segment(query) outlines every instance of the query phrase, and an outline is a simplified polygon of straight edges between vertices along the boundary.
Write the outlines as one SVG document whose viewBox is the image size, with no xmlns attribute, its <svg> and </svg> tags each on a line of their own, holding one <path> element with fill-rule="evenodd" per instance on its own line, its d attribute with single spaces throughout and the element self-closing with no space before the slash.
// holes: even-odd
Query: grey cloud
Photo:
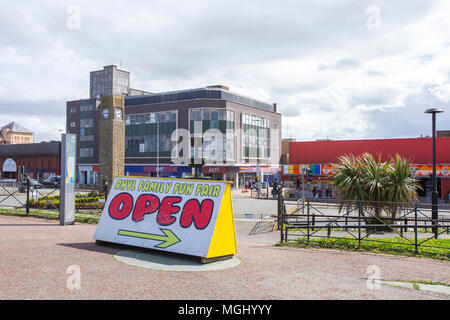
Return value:
<svg viewBox="0 0 450 320">
<path fill-rule="evenodd" d="M 24 102 L 25 92 L 20 96 L 1 97 L 0 106 L 2 122 L 8 109 L 8 117 L 39 116 L 49 122 L 49 133 L 64 126 L 65 100 L 87 98 L 89 71 L 122 61 L 123 67 L 131 72 L 132 81 L 139 83 L 164 81 L 194 87 L 193 80 L 209 85 L 215 77 L 238 83 L 247 76 L 241 67 L 292 59 L 300 60 L 318 56 L 329 58 L 321 63 L 326 67 L 335 52 L 344 53 L 346 58 L 339 60 L 340 54 L 331 66 L 339 71 L 361 68 L 365 60 L 371 57 L 381 58 L 405 50 L 401 45 L 386 45 L 383 30 L 396 30 L 418 20 L 433 9 L 435 1 L 403 0 L 386 2 L 370 0 L 351 0 L 340 2 L 330 0 L 314 1 L 284 0 L 282 4 L 271 0 L 255 1 L 205 1 L 201 2 L 137 0 L 132 3 L 125 1 L 43 1 L 10 2 L 7 9 L 0 11 L 0 50 L 13 47 L 16 61 L 0 60 L 3 75 L 0 86 L 7 94 L 10 83 L 19 84 L 24 79 L 39 90 L 43 79 L 29 77 L 27 70 L 33 70 L 32 75 L 42 74 L 54 83 L 70 80 L 68 94 L 62 98 L 55 92 L 54 101 Z M 295 116 L 303 106 L 292 106 L 287 102 L 292 95 L 304 92 L 320 92 L 321 84 L 295 86 L 275 75 L 262 76 L 258 83 L 269 91 L 274 101 L 280 101 L 279 106 L 286 116 Z M 382 22 L 380 32 L 367 29 L 367 6 L 379 3 Z M 78 4 L 81 10 L 81 28 L 74 30 L 67 29 L 68 5 Z M 55 64 L 49 57 L 60 51 L 64 64 L 58 65 L 63 69 L 58 75 L 50 73 L 48 67 Z M 383 98 L 376 95 L 367 97 L 357 95 L 349 103 L 365 102 L 371 104 L 384 103 Z M 312 108 L 333 113 L 333 106 L 322 106 L 314 101 L 307 101 Z M 255 84 L 250 80 L 261 74 L 248 75 L 248 82 L 243 85 L 248 87 Z M 80 83 L 85 83 L 85 95 L 80 96 Z M 309 74 L 298 74 L 305 79 Z M 152 91 L 156 88 L 140 88 Z M 376 76 L 368 70 L 367 75 Z"/>
<path fill-rule="evenodd" d="M 425 85 L 422 91 L 408 96 L 405 100 L 406 107 L 397 108 L 383 111 L 377 110 L 370 113 L 370 117 L 374 127 L 367 135 L 371 138 L 381 137 L 392 138 L 417 137 L 421 135 L 431 135 L 431 117 L 423 112 L 431 106 L 435 106 L 447 111 L 437 116 L 437 130 L 446 130 L 450 129 L 449 125 L 450 121 L 450 103 L 443 103 L 437 100 L 429 93 L 428 88 L 433 85 Z"/>
</svg>

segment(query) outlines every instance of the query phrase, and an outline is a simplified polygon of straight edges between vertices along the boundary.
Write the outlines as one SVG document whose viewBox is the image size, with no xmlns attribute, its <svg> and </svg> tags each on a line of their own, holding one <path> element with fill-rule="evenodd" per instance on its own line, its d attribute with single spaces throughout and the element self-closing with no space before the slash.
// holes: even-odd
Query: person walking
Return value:
<svg viewBox="0 0 450 320">
<path fill-rule="evenodd" d="M 272 183 L 272 193 L 273 199 L 277 199 L 277 197 L 278 189 L 277 191 L 278 184 L 276 179 L 274 179 Z"/>
<path fill-rule="evenodd" d="M 316 198 L 318 197 L 316 197 L 318 193 L 317 188 L 316 186 L 315 186 L 312 191 L 313 195 L 313 198 L 317 199 Z"/>
</svg>

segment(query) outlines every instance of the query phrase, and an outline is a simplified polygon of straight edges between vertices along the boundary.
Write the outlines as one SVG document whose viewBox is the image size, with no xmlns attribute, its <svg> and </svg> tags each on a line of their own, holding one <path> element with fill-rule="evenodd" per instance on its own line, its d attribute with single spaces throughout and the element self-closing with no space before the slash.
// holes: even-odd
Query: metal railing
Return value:
<svg viewBox="0 0 450 320">
<path fill-rule="evenodd" d="M 31 210 L 37 210 L 41 213 L 47 213 L 57 215 L 59 216 L 59 205 L 57 205 L 59 201 L 60 192 L 60 187 L 47 187 L 37 188 L 30 184 L 30 180 L 26 180 L 22 182 L 12 181 L 0 181 L 0 211 L 6 212 L 10 214 L 20 213 L 28 216 Z M 80 209 L 76 201 L 75 206 L 76 213 L 97 214 L 101 213 L 106 202 L 107 193 L 105 189 L 97 194 L 99 197 L 103 197 L 102 205 L 91 209 Z M 75 189 L 75 194 L 76 196 L 88 194 L 94 190 L 85 190 Z"/>
<path fill-rule="evenodd" d="M 362 203 L 346 204 L 342 202 L 313 202 L 308 199 L 300 199 L 295 210 L 289 210 L 290 214 L 278 213 L 281 218 L 279 227 L 281 242 L 294 240 L 309 243 L 315 238 L 327 238 L 351 240 L 356 247 L 375 247 L 367 243 L 381 243 L 400 244 L 393 238 L 401 238 L 404 248 L 416 254 L 420 251 L 427 253 L 435 253 L 426 250 L 433 249 L 444 249 L 446 256 L 450 256 L 450 248 L 430 244 L 430 239 L 437 239 L 444 234 L 449 234 L 450 224 L 450 210 L 446 208 L 439 208 L 438 220 L 431 217 L 431 205 L 423 204 L 414 204 L 410 205 L 381 203 L 373 203 L 369 205 Z M 387 239 L 380 239 L 380 232 L 388 235 Z M 389 208 L 396 209 L 396 215 Z"/>
</svg>

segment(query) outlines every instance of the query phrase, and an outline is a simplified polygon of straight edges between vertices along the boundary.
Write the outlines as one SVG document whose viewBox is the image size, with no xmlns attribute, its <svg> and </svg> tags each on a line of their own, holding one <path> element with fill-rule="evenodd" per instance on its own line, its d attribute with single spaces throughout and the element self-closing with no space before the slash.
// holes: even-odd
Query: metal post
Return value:
<svg viewBox="0 0 450 320">
<path fill-rule="evenodd" d="M 415 253 L 418 254 L 418 244 L 417 221 L 417 204 L 415 204 L 414 214 L 415 212 L 414 225 L 415 241 Z"/>
<path fill-rule="evenodd" d="M 159 156 L 160 148 L 159 143 L 160 137 L 159 128 L 160 118 L 160 114 L 158 114 L 157 125 L 157 160 L 156 173 L 156 177 L 159 177 Z"/>
<path fill-rule="evenodd" d="M 361 204 L 358 204 L 358 248 L 362 247 L 361 246 Z"/>
<path fill-rule="evenodd" d="M 438 238 L 438 227 L 437 223 L 438 217 L 438 194 L 437 190 L 436 167 L 436 113 L 441 113 L 444 111 L 436 108 L 426 109 L 425 113 L 432 113 L 432 143 L 433 161 L 432 184 L 432 229 L 434 233 L 435 238 Z"/>
<path fill-rule="evenodd" d="M 30 187 L 30 179 L 27 177 L 26 183 L 27 187 L 26 205 L 26 216 L 30 215 L 29 214 L 29 207 L 30 207 L 29 203 Z"/>
<path fill-rule="evenodd" d="M 309 217 L 310 209 L 310 203 L 308 198 L 307 203 L 307 242 L 309 245 L 310 237 L 310 229 L 309 231 L 310 225 L 310 221 Z"/>
<path fill-rule="evenodd" d="M 304 214 L 304 209 L 305 197 L 304 182 L 304 172 L 302 172 L 302 214 Z"/>
<path fill-rule="evenodd" d="M 281 242 L 283 242 L 283 219 L 282 202 L 282 198 L 281 191 L 278 196 L 278 211 L 278 229 L 281 230 Z M 278 187 L 277 189 L 279 189 Z"/>
<path fill-rule="evenodd" d="M 436 174 L 436 113 L 432 113 L 432 134 L 433 156 L 433 160 L 432 183 L 432 220 L 433 230 L 436 240 L 438 237 L 438 228 L 436 222 L 438 218 L 438 208 L 437 204 L 438 200 L 437 183 Z"/>
<path fill-rule="evenodd" d="M 108 191 L 108 181 L 105 181 L 104 184 L 104 188 L 105 198 L 104 196 L 105 200 L 105 204 L 106 202 Z"/>
</svg>

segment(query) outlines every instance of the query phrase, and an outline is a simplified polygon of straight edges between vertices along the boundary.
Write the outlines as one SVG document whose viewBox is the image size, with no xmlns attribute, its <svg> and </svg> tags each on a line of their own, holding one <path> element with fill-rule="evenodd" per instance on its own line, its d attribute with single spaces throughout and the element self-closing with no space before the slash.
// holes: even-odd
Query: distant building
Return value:
<svg viewBox="0 0 450 320">
<path fill-rule="evenodd" d="M 441 130 L 439 131 L 438 129 L 437 133 L 437 137 L 450 137 L 450 130 Z"/>
<path fill-rule="evenodd" d="M 60 155 L 61 143 L 58 141 L 52 141 L 48 142 L 44 142 L 31 144 L 15 145 L 0 145 L 0 179 L 19 179 L 19 172 L 23 172 L 31 178 L 37 179 L 41 181 L 49 176 L 60 175 Z M 6 168 L 5 161 L 9 164 L 8 169 Z M 12 167 L 14 168 L 13 170 L 9 169 Z"/>
<path fill-rule="evenodd" d="M 366 152 L 371 154 L 375 157 L 381 156 L 381 161 L 387 161 L 397 153 L 411 162 L 410 168 L 412 174 L 422 187 L 417 191 L 420 197 L 431 198 L 432 186 L 431 182 L 432 166 L 432 138 L 428 137 L 422 138 L 386 139 L 343 140 L 301 141 L 290 142 L 289 153 L 289 163 L 284 165 L 282 179 L 292 185 L 300 188 L 302 181 L 301 167 L 308 166 L 312 180 L 311 186 L 322 186 L 322 190 L 331 183 L 340 157 L 348 154 L 359 155 Z M 444 201 L 450 189 L 450 137 L 440 137 L 436 139 L 437 150 L 436 154 L 437 170 L 437 189 L 439 195 Z"/>
<path fill-rule="evenodd" d="M 0 129 L 0 144 L 29 144 L 34 142 L 34 133 L 16 122 L 11 122 Z"/>
<path fill-rule="evenodd" d="M 119 95 L 129 96 L 149 94 L 151 93 L 146 91 L 130 88 L 130 72 L 128 71 L 117 69 L 117 66 L 113 65 L 103 67 L 103 70 L 92 71 L 90 74 L 90 99 L 98 98 L 99 100 L 102 95 L 112 95 L 110 94 Z"/>
<path fill-rule="evenodd" d="M 282 139 L 281 144 L 282 142 L 281 149 L 281 153 L 280 164 L 289 164 L 290 146 L 291 142 L 295 142 L 296 140 L 297 139 L 290 138 L 288 139 Z"/>
</svg>

